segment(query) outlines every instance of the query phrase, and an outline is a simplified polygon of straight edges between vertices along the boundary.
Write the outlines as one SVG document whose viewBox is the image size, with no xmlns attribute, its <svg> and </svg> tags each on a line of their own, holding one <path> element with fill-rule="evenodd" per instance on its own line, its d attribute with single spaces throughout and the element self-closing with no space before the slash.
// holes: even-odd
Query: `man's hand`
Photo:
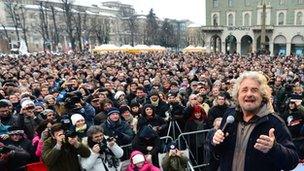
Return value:
<svg viewBox="0 0 304 171">
<path fill-rule="evenodd" d="M 108 146 L 113 147 L 116 141 L 116 139 L 114 137 L 112 140 L 108 142 Z"/>
<path fill-rule="evenodd" d="M 212 144 L 217 145 L 223 142 L 225 138 L 224 132 L 222 130 L 218 129 L 215 133 L 212 140 Z"/>
<path fill-rule="evenodd" d="M 78 141 L 78 137 L 77 136 L 75 137 L 71 138 L 73 137 L 68 137 L 68 142 L 76 148 L 77 148 L 81 145 L 80 144 Z"/>
<path fill-rule="evenodd" d="M 151 146 L 147 146 L 147 148 L 146 148 L 148 151 L 152 151 L 153 147 Z"/>
<path fill-rule="evenodd" d="M 268 136 L 266 135 L 260 135 L 260 136 L 257 140 L 254 146 L 254 148 L 258 150 L 264 152 L 262 153 L 267 153 L 273 146 L 275 141 L 275 137 L 274 133 L 275 129 L 273 128 L 272 127 L 269 131 L 269 135 Z"/>
<path fill-rule="evenodd" d="M 99 144 L 95 144 L 92 149 L 92 151 L 96 154 L 98 154 L 100 152 L 100 148 Z"/>
<path fill-rule="evenodd" d="M 62 145 L 63 142 L 65 138 L 65 135 L 63 133 L 59 132 L 57 132 L 54 136 L 58 145 Z"/>
</svg>

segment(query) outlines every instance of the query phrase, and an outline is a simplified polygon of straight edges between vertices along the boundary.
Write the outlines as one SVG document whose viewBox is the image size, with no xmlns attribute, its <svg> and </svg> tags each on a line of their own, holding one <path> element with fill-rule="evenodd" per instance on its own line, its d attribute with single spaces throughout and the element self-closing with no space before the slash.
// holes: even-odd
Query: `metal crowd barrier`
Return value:
<svg viewBox="0 0 304 171">
<path fill-rule="evenodd" d="M 179 149 L 189 149 L 189 155 L 190 161 L 193 167 L 190 169 L 197 169 L 207 167 L 209 164 L 209 157 L 208 152 L 205 147 L 206 143 L 207 144 L 206 140 L 207 134 L 213 129 L 205 129 L 207 130 L 202 130 L 189 132 L 185 132 L 180 134 L 177 139 Z M 202 138 L 202 144 L 196 144 L 197 145 L 193 146 L 194 141 L 196 143 L 196 141 L 199 139 L 197 138 Z"/>
<path fill-rule="evenodd" d="M 204 145 L 206 142 L 206 135 L 213 129 L 205 129 L 207 130 L 202 130 L 190 132 L 181 133 L 178 137 L 177 140 L 179 149 L 188 149 L 189 153 L 189 162 L 187 163 L 188 167 L 187 171 L 188 170 L 193 171 L 196 169 L 202 168 L 208 166 L 209 162 L 207 158 L 208 156 L 207 152 L 208 153 L 204 147 Z M 198 146 L 189 146 L 190 141 L 194 142 L 199 134 L 202 134 L 203 140 L 202 149 L 199 149 Z M 122 145 L 121 147 L 124 151 L 125 160 L 128 160 L 132 151 L 132 144 L 128 144 L 126 145 Z M 160 137 L 161 140 L 163 145 L 167 145 L 169 139 L 169 143 L 170 142 L 174 140 L 171 136 L 163 136 L 165 137 Z M 200 158 L 198 157 L 201 157 L 197 154 L 200 154 L 203 153 L 204 162 L 202 163 L 198 162 Z M 195 140 L 190 137 L 189 139 L 189 136 L 195 136 Z M 162 152 L 165 150 L 161 148 Z M 195 152 L 191 150 L 195 149 Z"/>
</svg>

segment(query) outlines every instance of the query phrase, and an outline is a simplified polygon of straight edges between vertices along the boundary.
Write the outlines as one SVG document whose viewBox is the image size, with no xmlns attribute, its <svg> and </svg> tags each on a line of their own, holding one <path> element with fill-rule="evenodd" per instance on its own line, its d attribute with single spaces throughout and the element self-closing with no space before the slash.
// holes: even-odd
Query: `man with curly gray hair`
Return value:
<svg viewBox="0 0 304 171">
<path fill-rule="evenodd" d="M 270 100 L 271 96 L 271 89 L 267 84 L 267 79 L 262 73 L 254 71 L 244 71 L 236 81 L 232 95 L 237 105 L 235 109 L 230 109 L 225 113 L 221 125 L 221 129 L 217 130 L 214 135 L 211 143 L 214 148 L 214 151 L 220 155 L 220 170 L 223 171 L 229 170 L 238 171 L 270 171 L 291 170 L 297 166 L 299 159 L 293 143 L 292 143 L 290 134 L 284 122 L 275 114 Z M 235 117 L 235 121 L 229 124 L 226 123 L 226 118 L 231 115 Z"/>
</svg>

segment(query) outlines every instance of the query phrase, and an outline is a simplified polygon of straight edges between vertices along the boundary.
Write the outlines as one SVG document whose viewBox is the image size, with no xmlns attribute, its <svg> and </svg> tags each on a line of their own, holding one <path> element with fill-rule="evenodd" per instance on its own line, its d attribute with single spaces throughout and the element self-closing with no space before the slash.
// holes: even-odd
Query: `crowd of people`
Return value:
<svg viewBox="0 0 304 171">
<path fill-rule="evenodd" d="M 210 163 L 207 169 L 216 170 L 221 164 L 221 169 L 228 168 L 248 170 L 248 167 L 256 168 L 253 163 L 241 163 L 241 167 L 230 160 L 235 159 L 245 160 L 245 156 L 238 155 L 232 150 L 225 152 L 222 148 L 228 148 L 235 139 L 239 144 L 234 145 L 236 149 L 246 150 L 245 146 L 240 145 L 243 140 L 256 147 L 247 148 L 254 152 L 254 159 L 261 157 L 266 164 L 272 163 L 255 149 L 267 153 L 274 146 L 284 151 L 284 146 L 294 155 L 290 159 L 290 165 L 276 165 L 276 169 L 290 169 L 296 159 L 304 159 L 304 105 L 303 96 L 304 74 L 304 59 L 292 56 L 280 57 L 271 57 L 267 55 L 255 55 L 244 57 L 236 55 L 165 52 L 152 52 L 141 54 L 132 54 L 117 52 L 96 55 L 64 54 L 55 56 L 43 54 L 16 57 L 1 56 L 0 68 L 0 170 L 24 170 L 27 164 L 42 161 L 49 171 L 67 170 L 75 171 L 83 169 L 87 171 L 102 170 L 110 171 L 123 169 L 128 171 L 139 170 L 157 170 L 161 167 L 168 171 L 185 169 L 188 161 L 195 164 Z M 252 137 L 239 137 L 242 135 L 230 133 L 231 136 L 225 137 L 223 127 L 227 118 L 225 114 L 239 113 L 231 110 L 236 108 L 251 117 L 257 114 L 258 118 L 271 113 L 271 123 L 274 129 L 256 133 L 254 138 L 267 132 L 267 139 L 272 143 L 269 149 L 258 143 L 252 142 Z M 244 105 L 259 98 L 254 96 L 245 100 L 244 104 L 240 104 L 242 81 L 238 79 L 247 71 L 257 71 L 252 75 L 262 75 L 258 78 L 248 75 L 253 79 L 265 77 L 265 82 L 259 82 L 262 88 L 258 86 L 250 89 L 252 91 L 269 88 L 269 93 L 261 91 L 262 96 L 267 98 L 267 107 L 261 113 L 245 110 Z M 165 144 L 159 138 L 170 134 L 169 124 L 172 120 L 177 121 L 182 133 L 210 129 L 209 135 L 193 134 L 182 145 L 191 151 L 192 157 L 187 158 L 178 150 L 176 142 Z M 245 131 L 250 131 L 248 135 L 257 128 L 255 116 L 253 127 L 244 125 Z M 276 150 L 271 150 L 273 156 L 278 155 L 275 165 L 284 159 Z M 285 130 L 285 126 L 279 128 L 281 121 L 287 125 L 286 132 L 276 134 L 278 130 Z M 158 154 L 168 152 L 163 161 L 159 163 Z M 226 130 L 238 130 L 238 123 Z M 127 159 L 131 162 L 126 166 L 122 166 L 122 161 Z M 130 154 L 123 147 L 130 144 L 131 148 Z M 243 117 L 245 124 L 253 120 Z M 220 156 L 213 154 L 214 149 Z M 211 153 L 205 155 L 206 150 Z M 265 105 L 262 101 L 259 106 Z M 176 134 L 181 134 L 177 129 Z M 222 144 L 226 139 L 227 143 Z"/>
</svg>

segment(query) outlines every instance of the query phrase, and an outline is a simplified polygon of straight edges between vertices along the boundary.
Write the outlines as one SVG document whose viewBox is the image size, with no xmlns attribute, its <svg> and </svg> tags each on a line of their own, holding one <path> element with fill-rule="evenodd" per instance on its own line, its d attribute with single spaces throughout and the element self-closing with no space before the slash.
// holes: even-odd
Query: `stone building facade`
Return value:
<svg viewBox="0 0 304 171">
<path fill-rule="evenodd" d="M 202 27 L 202 29 L 206 36 L 206 45 L 214 52 L 232 53 L 236 52 L 245 55 L 249 53 L 259 51 L 261 44 L 261 31 L 263 8 L 263 3 L 266 3 L 266 18 L 265 22 L 266 26 L 266 50 L 272 55 L 288 55 L 292 54 L 300 56 L 304 56 L 304 0 L 206 0 L 206 26 Z"/>
</svg>

